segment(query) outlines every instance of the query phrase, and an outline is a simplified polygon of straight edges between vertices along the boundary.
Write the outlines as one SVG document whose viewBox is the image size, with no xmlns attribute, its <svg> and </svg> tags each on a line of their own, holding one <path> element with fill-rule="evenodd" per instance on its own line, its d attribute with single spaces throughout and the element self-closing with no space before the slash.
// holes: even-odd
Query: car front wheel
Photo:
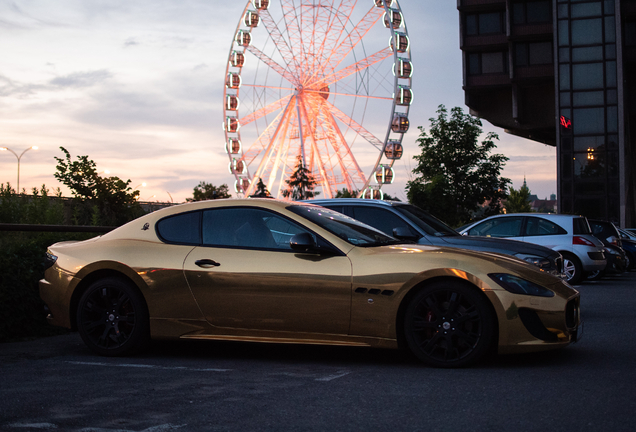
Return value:
<svg viewBox="0 0 636 432">
<path fill-rule="evenodd" d="M 149 319 L 145 301 L 141 293 L 129 283 L 121 279 L 115 278 L 105 278 L 92 283 L 82 296 L 78 304 L 77 315 L 77 326 L 82 339 L 89 348 L 100 355 L 109 356 L 118 356 L 130 354 L 144 347 L 149 340 Z"/>
<path fill-rule="evenodd" d="M 479 291 L 461 283 L 444 281 L 433 284 L 419 291 L 412 299 L 406 309 L 404 323 L 404 333 L 409 349 L 423 362 L 436 367 L 458 367 L 467 366 L 478 361 L 488 352 L 496 333 L 495 317 L 486 298 Z"/>
</svg>

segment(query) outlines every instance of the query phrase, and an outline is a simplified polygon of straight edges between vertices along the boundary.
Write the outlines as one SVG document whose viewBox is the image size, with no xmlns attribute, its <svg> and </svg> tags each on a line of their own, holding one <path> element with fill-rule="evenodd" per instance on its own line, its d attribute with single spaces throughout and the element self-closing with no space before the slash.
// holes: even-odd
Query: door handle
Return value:
<svg viewBox="0 0 636 432">
<path fill-rule="evenodd" d="M 195 264 L 200 267 L 205 268 L 210 268 L 220 266 L 220 264 L 213 260 L 209 259 L 202 259 L 195 261 Z"/>
</svg>

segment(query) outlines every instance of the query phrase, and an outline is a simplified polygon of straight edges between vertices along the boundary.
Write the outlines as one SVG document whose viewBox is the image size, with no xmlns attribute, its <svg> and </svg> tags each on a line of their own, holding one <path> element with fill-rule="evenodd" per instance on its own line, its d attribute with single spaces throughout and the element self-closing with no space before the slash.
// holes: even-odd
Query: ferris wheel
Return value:
<svg viewBox="0 0 636 432">
<path fill-rule="evenodd" d="M 295 170 L 299 159 L 312 174 L 322 197 L 330 198 L 343 188 L 359 192 L 359 196 L 382 198 L 381 186 L 394 181 L 393 163 L 403 154 L 402 137 L 409 127 L 408 112 L 413 96 L 411 85 L 412 66 L 407 28 L 397 0 L 249 0 L 234 33 L 227 63 L 223 107 L 225 140 L 230 173 L 234 175 L 236 193 L 252 195 L 260 178 L 273 196 L 280 197 L 287 186 L 285 182 Z"/>
</svg>

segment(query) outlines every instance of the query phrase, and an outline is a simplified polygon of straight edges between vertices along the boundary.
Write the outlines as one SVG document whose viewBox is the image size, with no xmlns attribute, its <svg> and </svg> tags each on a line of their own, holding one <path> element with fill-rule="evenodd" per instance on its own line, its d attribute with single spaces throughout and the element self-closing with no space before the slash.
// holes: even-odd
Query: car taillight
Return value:
<svg viewBox="0 0 636 432">
<path fill-rule="evenodd" d="M 573 236 L 572 243 L 574 245 L 580 245 L 591 246 L 595 246 L 595 244 L 587 239 L 579 236 Z"/>
<path fill-rule="evenodd" d="M 616 246 L 621 247 L 622 245 L 618 238 L 615 236 L 611 236 L 606 239 L 606 241 L 607 241 L 611 244 Z"/>
</svg>

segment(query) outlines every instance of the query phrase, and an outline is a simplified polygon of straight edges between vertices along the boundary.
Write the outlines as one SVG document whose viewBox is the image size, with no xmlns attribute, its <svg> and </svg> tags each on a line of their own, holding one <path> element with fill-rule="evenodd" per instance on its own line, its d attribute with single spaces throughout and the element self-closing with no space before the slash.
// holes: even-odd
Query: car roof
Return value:
<svg viewBox="0 0 636 432">
<path fill-rule="evenodd" d="M 317 205 L 330 204 L 347 204 L 366 205 L 370 205 L 388 207 L 396 206 L 401 205 L 410 205 L 410 204 L 397 201 L 387 201 L 374 199 L 354 198 L 324 198 L 320 199 L 314 199 L 302 202 L 313 203 Z"/>
</svg>

